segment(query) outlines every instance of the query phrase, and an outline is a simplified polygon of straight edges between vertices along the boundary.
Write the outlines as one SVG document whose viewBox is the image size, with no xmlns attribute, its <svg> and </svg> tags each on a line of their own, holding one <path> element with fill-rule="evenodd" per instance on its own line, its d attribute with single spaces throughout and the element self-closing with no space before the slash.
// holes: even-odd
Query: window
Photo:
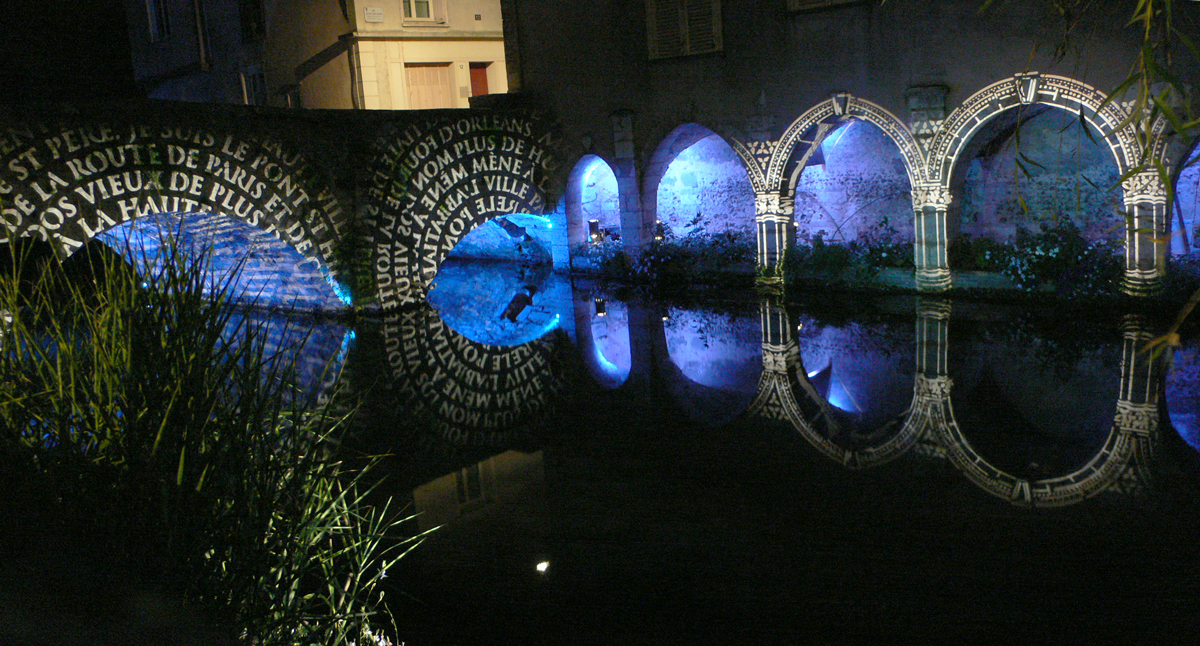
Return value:
<svg viewBox="0 0 1200 646">
<path fill-rule="evenodd" d="M 242 42 L 247 43 L 259 41 L 265 37 L 265 17 L 262 0 L 239 0 L 239 13 L 241 28 Z"/>
<path fill-rule="evenodd" d="M 401 0 L 404 16 L 404 21 L 410 23 L 445 23 L 445 14 L 443 0 Z"/>
<path fill-rule="evenodd" d="M 647 0 L 647 25 L 649 58 L 658 59 L 722 51 L 721 14 L 721 0 Z"/>
<path fill-rule="evenodd" d="M 165 0 L 146 0 L 146 5 L 149 24 L 149 34 L 151 43 L 161 40 L 170 34 L 170 25 Z"/>
<path fill-rule="evenodd" d="M 264 73 L 260 70 L 245 70 L 241 72 L 241 80 L 243 95 L 243 102 L 247 105 L 266 105 L 267 91 Z"/>
</svg>

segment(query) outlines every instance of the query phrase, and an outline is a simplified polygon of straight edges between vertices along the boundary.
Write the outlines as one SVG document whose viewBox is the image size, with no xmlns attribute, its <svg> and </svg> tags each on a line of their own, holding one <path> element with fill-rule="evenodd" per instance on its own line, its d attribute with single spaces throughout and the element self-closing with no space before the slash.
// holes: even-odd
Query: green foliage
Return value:
<svg viewBox="0 0 1200 646">
<path fill-rule="evenodd" d="M 789 250 L 784 259 L 784 280 L 789 283 L 799 283 L 815 279 L 826 282 L 869 283 L 878 275 L 881 267 L 907 262 L 912 267 L 912 251 L 910 245 L 906 250 L 904 245 L 892 244 L 869 245 L 855 241 L 847 244 L 827 244 L 820 235 L 812 237 L 807 244 L 799 242 Z"/>
<path fill-rule="evenodd" d="M 93 550 L 137 576 L 175 584 L 244 629 L 244 639 L 253 644 L 340 644 L 375 639 L 370 623 L 381 599 L 374 588 L 406 543 L 385 537 L 399 522 L 386 506 L 374 510 L 366 504 L 362 469 L 350 469 L 334 457 L 342 419 L 315 405 L 295 387 L 295 353 L 267 355 L 266 329 L 235 311 L 229 297 L 232 276 L 206 294 L 207 262 L 167 245 L 158 269 L 140 278 L 113 254 L 92 268 L 90 280 L 71 280 L 54 259 L 35 267 L 18 251 L 11 274 L 0 277 L 0 457 L 24 478 L 30 495 L 54 508 L 54 516 L 87 538 L 77 547 Z"/>
<path fill-rule="evenodd" d="M 1123 259 L 1114 243 L 1086 241 L 1076 226 L 1067 219 L 1053 225 L 1043 225 L 1037 234 L 1020 228 L 1015 240 L 1008 252 L 1006 262 L 1000 272 L 1013 280 L 1022 290 L 1031 291 L 1052 285 L 1060 295 L 1071 297 L 1095 296 L 1118 293 L 1123 269 Z"/>
<path fill-rule="evenodd" d="M 638 283 L 649 283 L 665 286 L 698 282 L 717 284 L 740 280 L 753 274 L 756 254 L 756 242 L 751 234 L 735 231 L 715 233 L 694 232 L 678 237 L 669 235 L 648 245 L 636 259 L 631 258 L 615 240 L 578 245 L 573 249 L 572 256 L 585 273 L 591 271 L 609 279 Z"/>
</svg>

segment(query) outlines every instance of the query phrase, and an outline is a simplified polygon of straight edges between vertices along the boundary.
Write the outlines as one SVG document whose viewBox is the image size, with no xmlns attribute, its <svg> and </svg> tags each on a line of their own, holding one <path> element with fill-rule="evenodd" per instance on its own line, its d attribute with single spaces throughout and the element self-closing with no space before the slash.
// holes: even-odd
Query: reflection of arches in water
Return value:
<svg viewBox="0 0 1200 646">
<path fill-rule="evenodd" d="M 662 323 L 663 341 L 670 365 L 664 365 L 660 372 L 664 385 L 677 404 L 695 421 L 710 425 L 720 425 L 740 415 L 752 402 L 761 369 L 761 338 L 756 319 L 711 311 L 670 308 Z"/>
<path fill-rule="evenodd" d="M 1196 451 L 1200 451 L 1200 340 L 1193 339 L 1174 350 L 1171 365 L 1165 378 L 1164 397 L 1171 425 L 1179 436 Z"/>
<path fill-rule="evenodd" d="M 977 327 L 971 343 L 956 343 L 951 355 L 954 381 L 953 406 L 957 425 L 975 450 L 986 457 L 995 468 L 1021 478 L 1035 480 L 1077 470 L 1091 459 L 1105 443 L 1112 421 L 1112 403 L 1118 399 L 1121 372 L 1120 339 L 1079 346 L 1072 352 L 1065 334 L 1031 332 L 1024 326 L 1003 325 L 992 327 L 984 325 Z"/>
<path fill-rule="evenodd" d="M 589 299 L 577 297 L 574 302 L 576 340 L 582 357 L 594 379 L 604 388 L 613 389 L 625 383 L 631 372 L 632 362 L 629 326 L 629 310 L 625 302 L 602 298 Z"/>
<path fill-rule="evenodd" d="M 912 413 L 925 410 L 918 397 L 905 409 L 907 381 L 902 385 L 899 405 L 887 404 L 886 409 L 896 408 L 897 413 L 883 412 L 868 416 L 843 410 L 830 403 L 828 395 L 837 383 L 835 357 L 851 355 L 833 348 L 837 340 L 853 339 L 852 335 L 829 334 L 813 325 L 799 326 L 804 341 L 810 345 L 808 360 L 818 367 L 807 371 L 804 357 L 790 318 L 784 309 L 765 302 L 762 306 L 763 344 L 763 370 L 755 399 L 750 408 L 751 414 L 786 421 L 823 455 L 850 468 L 864 468 L 889 462 L 909 450 L 928 430 L 921 416 Z M 879 347 L 884 363 L 891 362 L 890 355 L 912 357 L 912 351 L 896 353 L 895 348 Z M 897 390 L 892 383 L 879 383 L 878 388 L 885 392 Z M 871 402 L 864 401 L 853 406 L 866 409 Z M 861 340 L 853 351 L 864 354 Z M 883 345 L 888 347 L 897 340 L 888 334 L 889 341 Z"/>
<path fill-rule="evenodd" d="M 541 432 L 565 385 L 564 372 L 570 362 L 571 345 L 562 331 L 519 346 L 501 347 L 475 342 L 454 331 L 431 308 L 423 307 L 389 315 L 384 320 L 383 337 L 396 403 L 427 428 L 455 444 L 503 444 L 535 436 Z"/>
<path fill-rule="evenodd" d="M 1160 361 L 1141 351 L 1152 335 L 1144 331 L 1136 319 L 1127 319 L 1122 348 L 1119 388 L 1115 398 L 1117 412 L 1105 426 L 1107 433 L 1096 452 L 1082 465 L 1066 474 L 1036 478 L 1019 475 L 998 467 L 972 444 L 952 415 L 948 416 L 948 424 L 940 428 L 940 440 L 950 461 L 978 486 L 993 495 L 1021 504 L 1046 507 L 1073 504 L 1104 491 L 1129 493 L 1144 487 L 1149 478 L 1149 470 L 1158 440 L 1159 418 L 1162 412 L 1160 390 L 1162 366 Z"/>
</svg>

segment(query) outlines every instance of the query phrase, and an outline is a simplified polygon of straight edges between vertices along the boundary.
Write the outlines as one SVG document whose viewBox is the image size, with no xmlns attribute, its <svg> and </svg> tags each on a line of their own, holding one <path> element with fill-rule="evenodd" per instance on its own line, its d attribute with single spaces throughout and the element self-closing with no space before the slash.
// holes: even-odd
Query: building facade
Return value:
<svg viewBox="0 0 1200 646">
<path fill-rule="evenodd" d="M 149 97 L 160 99 L 332 109 L 418 109 L 470 107 L 470 97 L 508 91 L 499 0 L 126 0 L 126 6 L 135 75 Z"/>
</svg>

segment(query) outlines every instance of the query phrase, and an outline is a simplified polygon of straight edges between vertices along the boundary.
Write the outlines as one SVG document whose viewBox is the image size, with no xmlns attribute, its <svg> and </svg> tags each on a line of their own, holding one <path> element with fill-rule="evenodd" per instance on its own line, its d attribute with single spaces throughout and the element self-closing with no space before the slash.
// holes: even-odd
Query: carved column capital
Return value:
<svg viewBox="0 0 1200 646">
<path fill-rule="evenodd" d="M 762 192 L 755 195 L 755 204 L 756 214 L 761 217 L 770 215 L 779 216 L 786 216 L 790 219 L 794 211 L 794 199 L 790 196 L 784 195 L 779 192 Z"/>
<path fill-rule="evenodd" d="M 1127 207 L 1142 204 L 1166 204 L 1166 188 L 1156 170 L 1148 170 L 1132 175 L 1122 183 L 1124 194 L 1124 201 Z"/>
<path fill-rule="evenodd" d="M 951 198 L 950 192 L 948 188 L 939 184 L 920 184 L 913 186 L 911 193 L 914 210 L 921 210 L 929 205 L 936 209 L 943 210 L 947 208 L 950 204 Z"/>
</svg>

